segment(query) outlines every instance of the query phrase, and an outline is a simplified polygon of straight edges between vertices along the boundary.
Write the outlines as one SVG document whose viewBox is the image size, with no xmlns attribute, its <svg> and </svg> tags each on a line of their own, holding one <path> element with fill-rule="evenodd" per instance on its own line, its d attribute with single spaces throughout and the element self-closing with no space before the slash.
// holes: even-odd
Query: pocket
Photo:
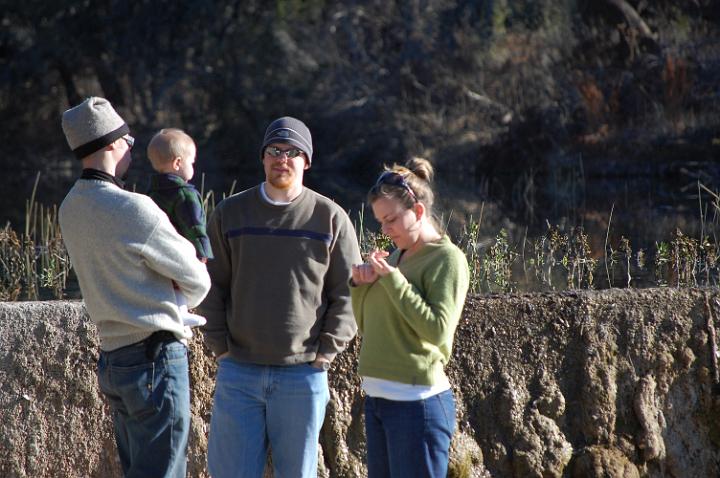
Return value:
<svg viewBox="0 0 720 478">
<path fill-rule="evenodd" d="M 448 390 L 437 395 L 438 404 L 444 418 L 445 425 L 450 436 L 453 434 L 455 429 L 456 409 L 454 397 L 451 390 Z"/>
<path fill-rule="evenodd" d="M 317 367 L 313 365 L 313 362 L 308 362 L 304 364 L 304 365 L 309 368 L 312 373 L 313 373 L 321 372 L 319 373 L 326 372 L 326 371 L 321 368 Z"/>
<path fill-rule="evenodd" d="M 123 404 L 124 411 L 131 417 L 141 418 L 158 412 L 162 401 L 162 392 L 159 388 L 161 377 L 154 362 L 149 362 L 130 367 L 110 366 L 109 372 L 115 393 Z"/>
</svg>

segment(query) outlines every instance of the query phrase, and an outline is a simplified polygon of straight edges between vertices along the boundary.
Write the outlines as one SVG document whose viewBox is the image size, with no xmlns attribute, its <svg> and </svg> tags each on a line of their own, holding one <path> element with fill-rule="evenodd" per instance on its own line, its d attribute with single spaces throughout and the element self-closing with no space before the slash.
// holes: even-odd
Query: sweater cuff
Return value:
<svg viewBox="0 0 720 478">
<path fill-rule="evenodd" d="M 330 362 L 333 362 L 337 355 L 337 353 L 333 351 L 333 352 L 328 351 L 324 352 L 319 351 L 316 356 L 316 359 L 322 357 L 326 359 Z"/>
<path fill-rule="evenodd" d="M 378 278 L 382 285 L 387 289 L 391 290 L 396 289 L 402 286 L 407 280 L 398 267 L 391 272 L 385 276 Z"/>
</svg>

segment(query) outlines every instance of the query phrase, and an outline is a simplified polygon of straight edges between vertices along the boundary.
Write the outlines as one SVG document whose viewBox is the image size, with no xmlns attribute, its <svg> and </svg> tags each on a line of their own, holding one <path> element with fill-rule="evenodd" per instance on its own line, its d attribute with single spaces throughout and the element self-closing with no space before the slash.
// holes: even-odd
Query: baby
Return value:
<svg viewBox="0 0 720 478">
<path fill-rule="evenodd" d="M 192 243 L 195 247 L 198 259 L 205 262 L 213 257 L 206 231 L 206 219 L 201 196 L 195 187 L 188 182 L 194 175 L 194 165 L 196 154 L 196 146 L 192 138 L 182 130 L 168 127 L 157 132 L 148 144 L 147 155 L 156 173 L 151 176 L 148 194 L 168 216 L 171 222 L 178 232 Z M 185 325 L 192 327 L 205 324 L 205 318 L 188 312 L 186 300 L 176 287 L 177 302 Z"/>
</svg>

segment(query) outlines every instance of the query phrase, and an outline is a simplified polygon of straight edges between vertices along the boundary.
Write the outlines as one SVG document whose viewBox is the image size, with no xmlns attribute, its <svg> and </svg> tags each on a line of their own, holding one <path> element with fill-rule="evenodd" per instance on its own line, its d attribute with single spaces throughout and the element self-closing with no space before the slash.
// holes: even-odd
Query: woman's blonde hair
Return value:
<svg viewBox="0 0 720 478">
<path fill-rule="evenodd" d="M 394 164 L 391 168 L 386 167 L 384 171 L 378 178 L 374 186 L 369 190 L 367 198 L 369 204 L 382 197 L 398 200 L 408 209 L 412 208 L 416 202 L 422 202 L 425 207 L 427 216 L 433 219 L 434 194 L 431 185 L 434 175 L 434 169 L 431 163 L 426 159 L 418 157 L 412 157 L 403 165 Z"/>
</svg>

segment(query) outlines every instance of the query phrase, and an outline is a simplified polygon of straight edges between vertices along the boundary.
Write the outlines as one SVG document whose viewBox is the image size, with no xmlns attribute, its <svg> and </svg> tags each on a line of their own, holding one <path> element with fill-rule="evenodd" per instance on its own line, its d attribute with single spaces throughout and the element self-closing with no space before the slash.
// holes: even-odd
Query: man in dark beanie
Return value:
<svg viewBox="0 0 720 478">
<path fill-rule="evenodd" d="M 208 319 L 203 330 L 206 342 L 218 358 L 217 380 L 209 434 L 208 461 L 210 475 L 214 478 L 262 476 L 270 447 L 275 476 L 299 478 L 316 476 L 319 434 L 329 396 L 327 371 L 336 355 L 343 351 L 356 332 L 349 296 L 351 265 L 361 258 L 353 226 L 347 214 L 333 201 L 303 186 L 303 175 L 311 166 L 313 147 L 311 133 L 303 122 L 290 116 L 272 122 L 267 128 L 260 149 L 265 175 L 265 182 L 219 202 L 209 221 L 208 234 L 215 257 L 207 262 L 213 286 L 198 310 Z"/>
<path fill-rule="evenodd" d="M 106 99 L 93 97 L 62 114 L 62 127 L 69 146 L 82 163 L 82 174 L 63 201 L 59 210 L 59 220 L 63 239 L 75 271 L 90 319 L 96 324 L 101 342 L 97 370 L 100 389 L 108 400 L 113 414 L 115 436 L 121 464 L 125 477 L 186 477 L 186 451 L 190 425 L 190 408 L 187 339 L 193 334 L 184 324 L 175 301 L 174 280 L 191 306 L 197 305 L 207 293 L 211 284 L 205 265 L 196 259 L 193 245 L 177 233 L 164 212 L 148 196 L 124 191 L 121 177 L 126 173 L 131 161 L 131 150 L 134 140 L 129 134 L 129 128 Z"/>
</svg>

